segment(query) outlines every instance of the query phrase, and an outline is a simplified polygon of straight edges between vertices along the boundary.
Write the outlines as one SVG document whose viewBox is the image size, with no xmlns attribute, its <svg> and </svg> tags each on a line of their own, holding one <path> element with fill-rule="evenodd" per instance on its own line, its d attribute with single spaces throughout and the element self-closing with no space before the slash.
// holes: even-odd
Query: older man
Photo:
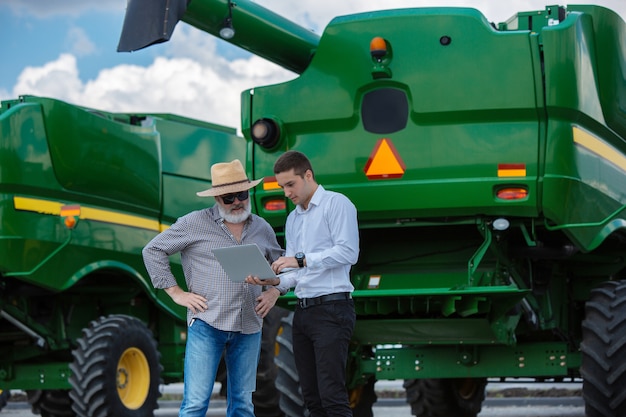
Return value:
<svg viewBox="0 0 626 417">
<path fill-rule="evenodd" d="M 228 374 L 227 393 L 227 417 L 254 417 L 252 394 L 256 387 L 256 372 L 260 350 L 262 319 L 275 303 L 278 296 L 275 291 L 262 292 L 259 286 L 230 281 L 212 253 L 213 248 L 254 243 L 258 246 L 270 262 L 279 258 L 283 252 L 270 225 L 263 219 L 251 213 L 248 191 L 262 181 L 248 179 L 240 160 L 227 163 L 216 163 L 211 168 L 212 188 L 196 194 L 202 197 L 215 197 L 215 203 L 212 207 L 190 213 L 180 218 L 169 228 L 155 237 L 143 250 L 144 262 L 155 288 L 162 288 L 178 304 L 187 308 L 188 331 L 184 369 L 184 394 L 179 417 L 205 417 L 208 408 L 218 366 L 224 351 Z M 188 292 L 179 287 L 170 269 L 169 255 L 180 253 Z"/>
</svg>

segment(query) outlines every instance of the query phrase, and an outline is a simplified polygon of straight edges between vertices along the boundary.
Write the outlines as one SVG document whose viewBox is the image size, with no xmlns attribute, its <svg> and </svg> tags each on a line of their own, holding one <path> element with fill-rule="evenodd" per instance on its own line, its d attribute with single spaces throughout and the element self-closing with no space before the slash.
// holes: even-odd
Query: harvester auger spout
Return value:
<svg viewBox="0 0 626 417">
<path fill-rule="evenodd" d="M 249 0 L 239 0 L 235 2 L 228 0 L 129 0 L 122 32 L 118 46 L 118 52 L 129 52 L 169 40 L 177 23 L 181 20 L 197 28 L 257 55 L 298 74 L 302 73 L 308 65 L 319 42 L 319 36 L 287 19 Z M 235 32 L 229 40 L 219 34 L 228 20 Z"/>
</svg>

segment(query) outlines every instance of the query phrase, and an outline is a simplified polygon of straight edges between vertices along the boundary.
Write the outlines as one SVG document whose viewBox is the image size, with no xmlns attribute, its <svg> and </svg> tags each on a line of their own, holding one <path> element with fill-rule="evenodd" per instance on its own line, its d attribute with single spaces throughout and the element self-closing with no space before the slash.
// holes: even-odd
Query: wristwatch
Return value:
<svg viewBox="0 0 626 417">
<path fill-rule="evenodd" d="M 299 268 L 303 268 L 304 266 L 305 255 L 303 252 L 299 252 L 295 254 L 295 258 L 298 264 Z"/>
</svg>

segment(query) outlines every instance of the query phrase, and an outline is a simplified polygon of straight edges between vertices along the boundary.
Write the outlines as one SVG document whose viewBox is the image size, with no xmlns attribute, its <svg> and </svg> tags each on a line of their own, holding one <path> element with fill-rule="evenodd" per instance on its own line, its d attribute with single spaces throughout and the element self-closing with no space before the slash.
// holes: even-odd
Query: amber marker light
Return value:
<svg viewBox="0 0 626 417">
<path fill-rule="evenodd" d="M 63 217 L 64 224 L 68 229 L 72 229 L 76 226 L 78 218 L 81 214 L 81 210 L 80 205 L 65 205 L 61 207 L 60 216 Z"/>
<path fill-rule="evenodd" d="M 387 53 L 387 48 L 386 41 L 381 37 L 374 37 L 370 43 L 370 52 L 372 57 L 380 61 Z"/>
<path fill-rule="evenodd" d="M 266 200 L 264 200 L 263 205 L 264 210 L 273 212 L 286 210 L 286 201 L 284 197 L 271 197 Z M 263 180 L 263 190 L 270 191 L 281 190 L 281 187 L 279 186 L 275 176 L 266 176 Z"/>
<path fill-rule="evenodd" d="M 275 176 L 268 176 L 263 178 L 263 190 L 279 190 L 281 189 L 277 181 Z"/>
<path fill-rule="evenodd" d="M 528 190 L 524 188 L 520 187 L 506 187 L 508 188 L 503 188 L 496 191 L 496 198 L 503 200 L 520 200 L 524 199 L 528 197 Z"/>
<path fill-rule="evenodd" d="M 64 222 L 65 226 L 69 229 L 73 229 L 76 225 L 77 222 L 75 217 L 65 217 Z"/>
</svg>

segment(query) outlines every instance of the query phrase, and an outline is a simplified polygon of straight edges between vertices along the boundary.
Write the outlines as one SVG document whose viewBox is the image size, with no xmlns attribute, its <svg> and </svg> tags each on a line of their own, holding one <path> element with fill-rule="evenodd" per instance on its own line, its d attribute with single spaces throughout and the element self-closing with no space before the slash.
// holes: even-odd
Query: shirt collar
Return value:
<svg viewBox="0 0 626 417">
<path fill-rule="evenodd" d="M 301 204 L 297 205 L 296 209 L 298 212 L 303 214 L 309 211 L 312 205 L 317 206 L 321 203 L 322 198 L 325 191 L 324 187 L 322 185 L 318 184 L 318 186 L 311 199 L 309 202 L 309 205 L 307 210 L 305 210 Z"/>
</svg>

